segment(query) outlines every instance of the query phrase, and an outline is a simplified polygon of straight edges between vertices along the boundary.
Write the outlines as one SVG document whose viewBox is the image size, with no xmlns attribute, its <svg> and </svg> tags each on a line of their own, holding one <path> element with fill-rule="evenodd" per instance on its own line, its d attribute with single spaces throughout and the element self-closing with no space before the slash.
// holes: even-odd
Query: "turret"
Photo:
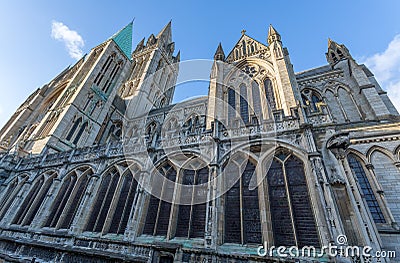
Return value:
<svg viewBox="0 0 400 263">
<path fill-rule="evenodd" d="M 280 35 L 272 25 L 270 24 L 268 32 L 268 39 L 267 37 L 268 42 L 270 45 L 274 42 L 278 42 L 281 43 L 281 37 Z"/>
<path fill-rule="evenodd" d="M 345 45 L 341 44 L 339 44 L 329 38 L 328 41 L 328 50 L 326 54 L 327 59 L 328 63 L 332 66 L 336 64 L 338 62 L 345 59 L 353 59 L 350 54 L 349 50 L 347 49 Z"/>
<path fill-rule="evenodd" d="M 225 60 L 225 54 L 222 47 L 221 42 L 220 42 L 214 55 L 214 60 L 221 60 L 221 61 Z"/>
</svg>

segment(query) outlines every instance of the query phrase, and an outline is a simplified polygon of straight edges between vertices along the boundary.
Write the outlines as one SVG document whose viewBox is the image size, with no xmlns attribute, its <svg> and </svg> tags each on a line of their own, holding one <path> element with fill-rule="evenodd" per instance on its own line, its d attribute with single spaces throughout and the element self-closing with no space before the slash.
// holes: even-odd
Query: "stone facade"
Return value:
<svg viewBox="0 0 400 263">
<path fill-rule="evenodd" d="M 257 246 L 313 246 L 318 249 L 341 242 L 337 238 L 345 234 L 348 246 L 370 246 L 373 251 L 396 251 L 397 258 L 348 257 L 354 262 L 397 262 L 400 255 L 400 205 L 398 193 L 400 189 L 400 117 L 387 95 L 366 66 L 357 64 L 346 47 L 329 40 L 327 54 L 328 65 L 294 74 L 287 48 L 283 46 L 280 34 L 270 25 L 266 45 L 243 33 L 227 57 L 219 44 L 212 63 L 208 96 L 171 104 L 180 69 L 180 53 L 175 54 L 170 22 L 159 33 L 139 42 L 131 56 L 131 24 L 95 48 L 73 66 L 66 69 L 49 83 L 29 96 L 0 131 L 0 257 L 7 262 L 166 262 L 226 262 L 339 261 L 347 259 L 332 256 L 279 258 L 276 253 L 263 257 L 257 254 Z"/>
</svg>

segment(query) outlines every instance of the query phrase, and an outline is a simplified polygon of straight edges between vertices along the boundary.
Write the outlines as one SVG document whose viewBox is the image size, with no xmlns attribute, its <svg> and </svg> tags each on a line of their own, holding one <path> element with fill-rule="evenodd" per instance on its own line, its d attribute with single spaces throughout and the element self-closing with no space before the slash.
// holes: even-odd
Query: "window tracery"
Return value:
<svg viewBox="0 0 400 263">
<path fill-rule="evenodd" d="M 283 245 L 288 246 L 292 245 L 300 247 L 313 245 L 311 246 L 319 247 L 319 241 L 313 212 L 311 206 L 305 174 L 303 162 L 298 158 L 289 152 L 282 149 L 277 151 L 267 174 L 267 178 L 270 210 L 274 240 L 274 245 L 279 246 Z"/>
<path fill-rule="evenodd" d="M 248 162 L 243 172 L 243 174 L 240 178 L 228 191 L 225 195 L 225 229 L 224 242 L 227 243 L 250 244 L 258 244 L 262 243 L 261 225 L 258 194 L 258 188 L 250 189 L 250 182 L 252 177 L 255 172 L 255 164 Z M 227 167 L 227 169 L 239 169 L 233 166 L 231 167 Z"/>
<path fill-rule="evenodd" d="M 162 196 L 161 200 L 153 195 L 151 195 L 148 206 L 147 213 L 144 225 L 143 234 L 161 236 L 166 236 L 170 220 L 171 203 L 163 200 L 172 200 L 172 194 L 174 193 L 174 189 L 172 188 L 171 184 L 167 184 L 167 181 L 176 182 L 176 172 L 174 168 L 169 164 L 165 164 L 159 171 L 164 177 L 163 183 L 159 194 Z"/>
<path fill-rule="evenodd" d="M 349 154 L 347 157 L 351 169 L 353 173 L 356 177 L 359 185 L 366 201 L 372 216 L 375 223 L 384 223 L 386 222 L 383 214 L 369 180 L 366 174 L 365 170 L 358 157 L 353 154 Z"/>
</svg>

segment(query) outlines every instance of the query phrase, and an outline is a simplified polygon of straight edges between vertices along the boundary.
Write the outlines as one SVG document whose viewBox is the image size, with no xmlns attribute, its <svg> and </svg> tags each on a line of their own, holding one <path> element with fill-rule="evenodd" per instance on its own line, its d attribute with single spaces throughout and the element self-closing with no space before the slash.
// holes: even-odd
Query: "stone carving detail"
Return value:
<svg viewBox="0 0 400 263">
<path fill-rule="evenodd" d="M 344 159 L 345 157 L 345 152 L 347 148 L 350 144 L 349 136 L 348 133 L 340 133 L 332 136 L 328 141 L 326 145 L 326 146 L 335 156 L 338 160 L 340 159 Z"/>
</svg>

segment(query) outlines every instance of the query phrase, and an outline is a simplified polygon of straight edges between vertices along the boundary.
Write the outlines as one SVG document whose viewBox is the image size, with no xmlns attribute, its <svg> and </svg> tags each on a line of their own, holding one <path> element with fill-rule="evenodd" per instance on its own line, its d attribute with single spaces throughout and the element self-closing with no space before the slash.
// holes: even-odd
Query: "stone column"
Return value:
<svg viewBox="0 0 400 263">
<path fill-rule="evenodd" d="M 218 241 L 218 209 L 220 200 L 217 196 L 218 192 L 218 172 L 219 168 L 218 165 L 212 164 L 209 167 L 209 182 L 208 187 L 207 200 L 211 200 L 206 203 L 206 219 L 205 242 L 204 246 L 207 248 L 216 249 Z"/>
</svg>

